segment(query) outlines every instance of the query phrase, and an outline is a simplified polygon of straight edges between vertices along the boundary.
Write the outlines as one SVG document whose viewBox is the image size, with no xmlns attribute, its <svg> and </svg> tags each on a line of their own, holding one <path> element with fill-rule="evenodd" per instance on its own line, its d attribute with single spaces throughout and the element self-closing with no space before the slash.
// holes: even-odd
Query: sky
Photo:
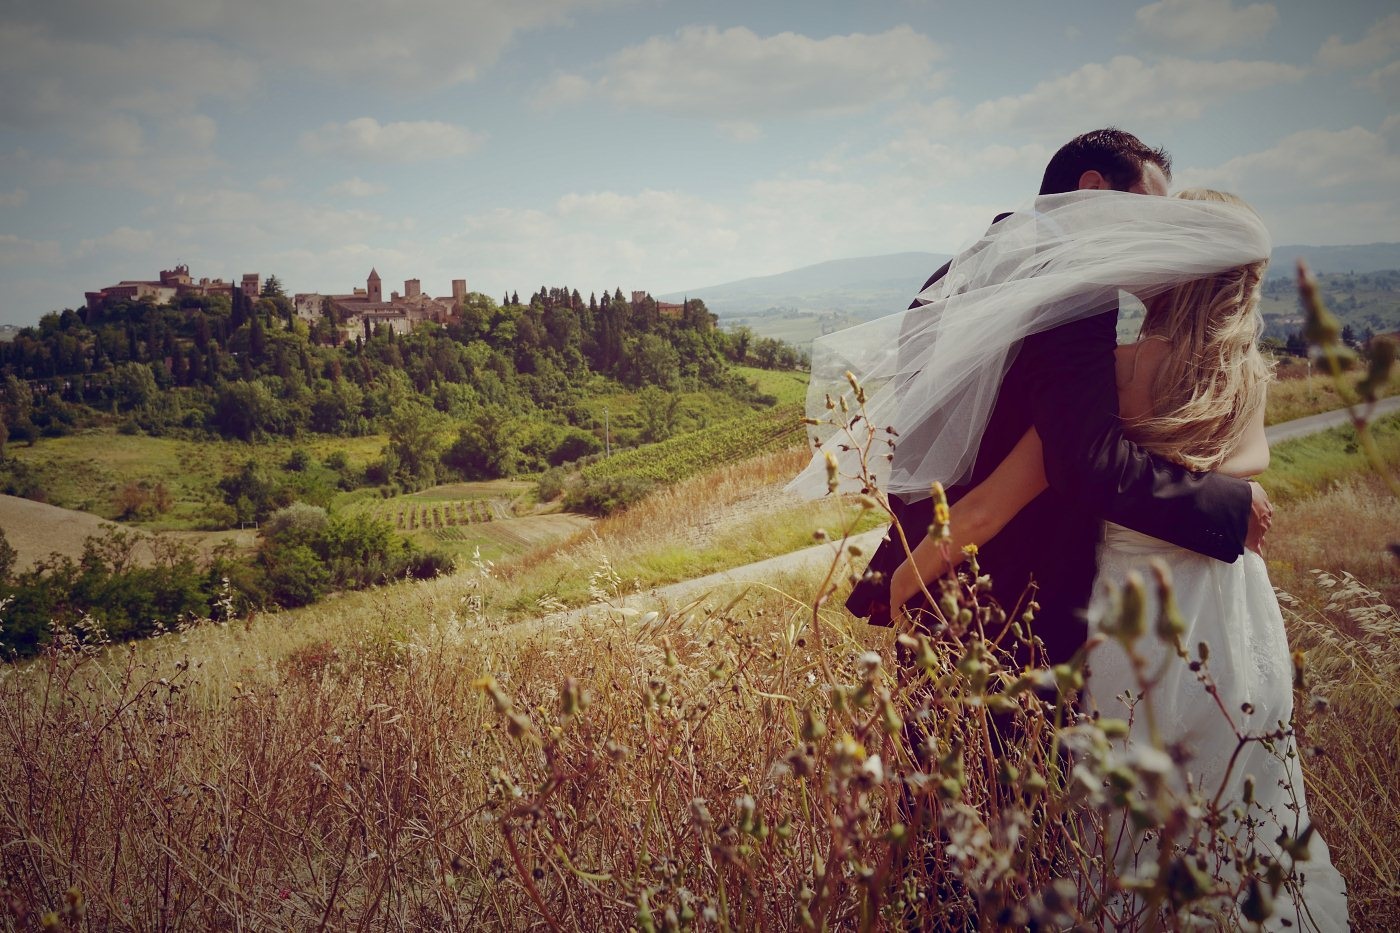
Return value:
<svg viewBox="0 0 1400 933">
<path fill-rule="evenodd" d="M 6 0 L 0 29 L 0 323 L 31 324 L 48 311 L 81 306 L 84 292 L 186 263 L 196 278 L 276 274 L 290 292 L 348 293 L 376 267 L 388 291 L 418 277 L 426 294 L 447 295 L 454 277 L 494 297 L 551 286 L 672 293 L 836 259 L 909 251 L 952 252 L 1036 191 L 1046 159 L 1078 132 L 1113 123 L 1173 152 L 1176 187 L 1206 185 L 1237 191 L 1260 209 L 1278 243 L 1340 244 L 1400 241 L 1400 12 L 1387 0 L 1255 3 L 1225 0 L 1007 2 L 626 0 Z"/>
</svg>

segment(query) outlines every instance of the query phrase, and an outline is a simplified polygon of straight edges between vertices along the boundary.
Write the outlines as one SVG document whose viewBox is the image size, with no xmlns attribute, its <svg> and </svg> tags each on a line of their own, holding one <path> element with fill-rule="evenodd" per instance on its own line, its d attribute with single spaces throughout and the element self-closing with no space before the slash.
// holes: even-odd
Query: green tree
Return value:
<svg viewBox="0 0 1400 933">
<path fill-rule="evenodd" d="M 521 440 L 519 431 L 508 411 L 500 406 L 484 406 L 469 423 L 460 428 L 458 438 L 443 455 L 443 462 L 470 479 L 489 479 L 512 475 L 518 469 L 521 457 Z"/>
<path fill-rule="evenodd" d="M 420 403 L 410 402 L 399 405 L 390 416 L 386 427 L 389 437 L 388 448 L 398 460 L 401 472 L 414 479 L 434 479 L 436 463 L 444 445 L 442 434 L 446 419 L 442 414 Z"/>
<path fill-rule="evenodd" d="M 112 372 L 112 385 L 115 399 L 120 410 L 131 411 L 147 407 L 157 397 L 158 389 L 151 367 L 146 363 L 128 362 L 117 365 Z"/>
<path fill-rule="evenodd" d="M 0 528 L 0 584 L 8 582 L 14 569 L 18 557 L 17 552 L 9 542 L 3 530 Z"/>
</svg>

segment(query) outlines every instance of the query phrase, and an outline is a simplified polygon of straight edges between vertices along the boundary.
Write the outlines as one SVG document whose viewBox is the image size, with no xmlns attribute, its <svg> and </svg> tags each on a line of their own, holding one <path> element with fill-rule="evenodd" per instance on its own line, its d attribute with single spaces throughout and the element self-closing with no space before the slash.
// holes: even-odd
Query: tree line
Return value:
<svg viewBox="0 0 1400 933">
<path fill-rule="evenodd" d="M 403 336 L 381 326 L 341 341 L 343 322 L 329 303 L 312 322 L 299 318 L 273 275 L 256 299 L 241 295 L 189 296 L 165 305 L 147 299 L 51 313 L 0 348 L 0 441 L 29 441 L 112 420 L 132 432 L 216 436 L 246 440 L 316 434 L 355 436 L 383 431 L 392 435 L 386 472 L 404 479 L 429 479 L 443 470 L 472 478 L 488 478 L 562 462 L 601 448 L 603 428 L 581 403 L 594 393 L 651 386 L 666 392 L 720 389 L 744 404 L 765 404 L 751 384 L 732 373 L 731 362 L 777 367 L 801 365 L 801 355 L 786 345 L 720 330 L 701 300 L 686 301 L 678 314 L 663 313 L 651 296 L 632 303 L 617 289 L 584 299 L 574 287 L 542 287 L 523 304 L 515 294 L 498 303 L 484 294 L 470 293 L 446 325 L 422 324 Z M 461 426 L 457 441 L 435 451 L 434 441 L 449 418 Z"/>
</svg>

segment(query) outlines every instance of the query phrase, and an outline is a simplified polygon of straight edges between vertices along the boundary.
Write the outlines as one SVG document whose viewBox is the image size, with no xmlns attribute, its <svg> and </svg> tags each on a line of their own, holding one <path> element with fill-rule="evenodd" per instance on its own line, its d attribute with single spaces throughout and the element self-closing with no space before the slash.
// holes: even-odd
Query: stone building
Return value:
<svg viewBox="0 0 1400 933">
<path fill-rule="evenodd" d="M 398 335 L 407 333 L 420 324 L 427 322 L 446 323 L 450 321 L 467 294 L 466 279 L 452 280 L 452 297 L 434 298 L 422 293 L 420 279 L 405 280 L 403 293 L 392 292 L 387 302 L 383 297 L 382 280 L 376 269 L 371 269 L 364 289 L 356 288 L 349 294 L 298 293 L 293 300 L 297 315 L 311 322 L 319 318 L 328 306 L 343 323 L 340 327 L 340 339 L 349 339 L 357 334 L 370 333 L 378 326 L 385 326 Z"/>
<path fill-rule="evenodd" d="M 217 294 L 230 294 L 234 286 L 220 278 L 201 278 L 197 282 L 192 279 L 187 265 L 181 264 L 169 270 L 162 270 L 157 280 L 124 280 L 116 284 L 85 293 L 86 305 L 89 310 L 98 311 L 107 301 L 131 301 L 150 298 L 160 305 L 187 296 L 205 297 Z M 243 275 L 243 288 L 246 295 L 249 282 L 253 284 L 253 298 L 257 295 L 259 275 L 255 273 Z"/>
<path fill-rule="evenodd" d="M 673 303 L 652 299 L 659 314 L 678 319 L 683 318 L 685 311 L 685 303 Z M 633 290 L 631 305 L 637 305 L 651 297 L 648 292 Z"/>
</svg>

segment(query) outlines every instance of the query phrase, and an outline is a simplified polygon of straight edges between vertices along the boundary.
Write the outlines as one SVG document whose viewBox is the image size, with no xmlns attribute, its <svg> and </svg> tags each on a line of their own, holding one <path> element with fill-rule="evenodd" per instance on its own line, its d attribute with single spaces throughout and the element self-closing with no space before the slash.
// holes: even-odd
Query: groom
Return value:
<svg viewBox="0 0 1400 933">
<path fill-rule="evenodd" d="M 1232 562 L 1248 547 L 1258 549 L 1270 522 L 1270 505 L 1259 484 L 1219 474 L 1192 472 L 1126 441 L 1118 415 L 1114 354 L 1117 308 L 1028 337 L 1005 376 L 967 481 L 947 491 L 951 504 L 988 476 L 1032 425 L 1041 437 L 1049 488 L 1019 513 L 979 553 L 980 566 L 993 580 L 993 596 L 1010 613 L 1018 605 L 1029 582 L 1035 581 L 1040 608 L 1031 627 L 1045 645 L 1044 662 L 1064 663 L 1082 646 L 1088 634 L 1084 611 L 1091 595 L 1101 523 L 1107 520 L 1221 561 Z M 1110 128 L 1083 134 L 1063 146 L 1047 164 L 1040 195 L 1084 189 L 1110 189 L 1152 196 L 1166 196 L 1171 167 L 1169 155 L 1120 130 Z M 889 625 L 889 579 L 907 555 L 893 534 L 876 551 L 865 579 L 855 587 L 846 605 L 853 614 Z M 914 548 L 932 522 L 931 499 L 907 503 L 891 495 L 891 507 Z M 910 455 L 938 441 L 915 430 L 901 437 L 895 456 Z M 946 264 L 925 283 L 925 290 L 949 270 Z M 1023 664 L 1029 659 L 1026 645 L 1016 649 Z"/>
</svg>

